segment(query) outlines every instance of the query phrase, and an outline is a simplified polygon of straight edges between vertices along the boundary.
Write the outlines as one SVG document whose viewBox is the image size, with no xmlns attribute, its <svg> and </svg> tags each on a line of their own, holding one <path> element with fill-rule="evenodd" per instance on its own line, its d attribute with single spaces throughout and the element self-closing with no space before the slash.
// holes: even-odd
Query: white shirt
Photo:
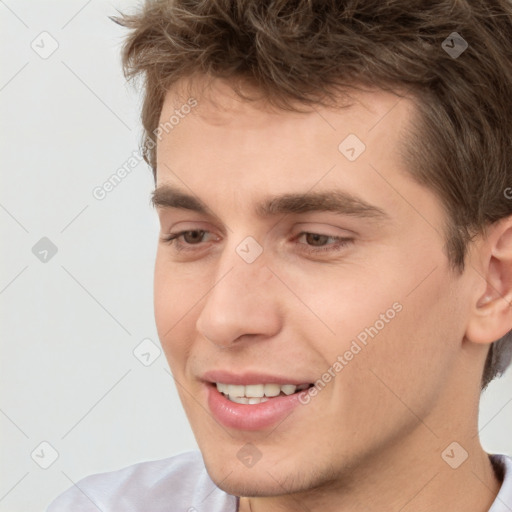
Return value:
<svg viewBox="0 0 512 512">
<path fill-rule="evenodd" d="M 238 512 L 239 499 L 219 489 L 208 476 L 201 453 L 197 451 L 190 451 L 169 458 L 153 461 L 142 462 L 114 471 L 87 476 L 59 496 L 51 503 L 46 512 Z M 502 455 L 491 455 L 491 460 L 499 475 L 503 475 L 503 481 L 500 491 L 488 512 L 512 512 L 512 458 Z"/>
</svg>

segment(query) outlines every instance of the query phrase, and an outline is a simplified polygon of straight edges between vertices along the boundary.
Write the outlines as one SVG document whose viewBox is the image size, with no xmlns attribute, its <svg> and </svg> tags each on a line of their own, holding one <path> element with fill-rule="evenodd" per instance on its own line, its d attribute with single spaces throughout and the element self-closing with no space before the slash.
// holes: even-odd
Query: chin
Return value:
<svg viewBox="0 0 512 512">
<path fill-rule="evenodd" d="M 293 493 L 306 489 L 308 486 L 286 485 L 279 485 L 284 479 L 282 475 L 271 475 L 263 469 L 256 473 L 251 472 L 254 470 L 245 470 L 242 475 L 234 471 L 227 478 L 225 472 L 219 472 L 219 474 L 209 473 L 210 477 L 218 487 L 227 493 L 235 496 L 254 497 L 265 497 L 280 496 L 284 494 Z"/>
<path fill-rule="evenodd" d="M 247 478 L 242 480 L 238 477 L 230 477 L 221 482 L 214 481 L 217 486 L 228 494 L 241 497 L 264 497 L 279 496 L 284 494 L 282 487 L 274 481 L 272 483 L 268 482 L 267 484 L 259 482 L 253 478 Z"/>
<path fill-rule="evenodd" d="M 308 474 L 305 474 L 295 466 L 288 467 L 262 460 L 258 461 L 253 467 L 245 467 L 236 457 L 230 461 L 226 461 L 226 457 L 212 461 L 204 457 L 206 469 L 211 479 L 218 487 L 229 494 L 236 496 L 255 497 L 268 497 L 299 492 L 318 486 L 321 482 L 321 478 L 316 481 L 312 477 L 308 467 Z"/>
</svg>

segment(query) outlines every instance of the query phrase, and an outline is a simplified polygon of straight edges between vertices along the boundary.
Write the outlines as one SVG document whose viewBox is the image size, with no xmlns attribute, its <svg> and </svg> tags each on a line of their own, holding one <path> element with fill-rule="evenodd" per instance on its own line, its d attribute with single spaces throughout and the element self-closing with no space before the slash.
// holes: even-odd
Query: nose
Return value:
<svg viewBox="0 0 512 512">
<path fill-rule="evenodd" d="M 246 263 L 235 253 L 228 261 L 224 261 L 218 268 L 215 281 L 207 295 L 202 309 L 197 320 L 196 325 L 197 331 L 213 343 L 221 348 L 227 348 L 240 341 L 249 337 L 253 339 L 257 337 L 267 338 L 277 334 L 281 328 L 281 321 L 278 300 L 278 291 L 275 287 L 275 277 L 262 261 L 258 260 L 252 263 Z"/>
</svg>

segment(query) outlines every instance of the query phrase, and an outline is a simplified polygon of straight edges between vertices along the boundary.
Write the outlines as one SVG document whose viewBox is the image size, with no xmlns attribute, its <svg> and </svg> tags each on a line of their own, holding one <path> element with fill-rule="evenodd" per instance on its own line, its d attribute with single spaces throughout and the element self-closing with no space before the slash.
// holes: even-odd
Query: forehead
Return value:
<svg viewBox="0 0 512 512">
<path fill-rule="evenodd" d="M 414 98 L 400 91 L 396 94 L 379 89 L 351 90 L 341 97 L 337 107 L 297 105 L 299 109 L 309 109 L 305 113 L 275 108 L 265 100 L 245 101 L 233 89 L 233 82 L 221 79 L 210 80 L 196 78 L 181 81 L 167 92 L 161 112 L 160 126 L 173 117 L 175 122 L 169 131 L 163 131 L 157 146 L 157 183 L 170 176 L 166 170 L 169 166 L 178 172 L 185 171 L 192 180 L 196 174 L 215 173 L 219 179 L 222 174 L 232 180 L 251 182 L 250 173 L 266 173 L 276 187 L 285 177 L 289 188 L 291 178 L 299 180 L 302 174 L 306 180 L 302 185 L 306 186 L 334 165 L 340 170 L 336 175 L 343 176 L 348 186 L 356 174 L 363 174 L 363 167 L 371 164 L 378 169 L 391 161 L 396 168 L 406 170 L 401 161 L 401 153 L 415 118 Z M 340 144 L 350 135 L 355 135 L 364 151 L 356 161 L 349 161 L 340 151 Z M 255 96 L 258 92 L 246 85 L 243 93 Z M 184 108 L 192 98 L 196 102 L 193 108 Z M 312 179 L 307 180 L 308 172 Z"/>
<path fill-rule="evenodd" d="M 160 117 L 160 128 L 172 120 L 171 130 L 164 130 L 157 146 L 157 159 L 167 164 L 180 165 L 180 160 L 193 161 L 202 147 L 219 154 L 224 148 L 231 153 L 235 150 L 244 151 L 248 160 L 255 156 L 262 160 L 273 151 L 283 156 L 303 158 L 306 151 L 321 160 L 323 155 L 331 160 L 339 157 L 339 144 L 351 133 L 356 135 L 366 147 L 365 157 L 371 154 L 375 163 L 384 157 L 389 158 L 394 149 L 398 160 L 401 143 L 405 142 L 415 113 L 413 98 L 400 91 L 396 94 L 379 89 L 351 90 L 344 94 L 335 108 L 318 105 L 296 105 L 307 112 L 300 112 L 280 109 L 272 106 L 264 99 L 252 101 L 243 100 L 233 89 L 234 84 L 228 80 L 196 78 L 180 81 L 166 93 Z M 260 93 L 246 85 L 241 92 L 254 96 Z M 253 154 L 256 143 L 260 145 L 258 154 Z M 191 109 L 188 105 L 192 98 L 196 105 Z"/>
<path fill-rule="evenodd" d="M 284 120 L 288 118 L 296 121 L 305 117 L 298 111 L 308 111 L 329 118 L 336 122 L 336 113 L 356 112 L 360 121 L 367 123 L 367 128 L 371 128 L 399 105 L 398 111 L 405 114 L 412 110 L 415 97 L 404 86 L 396 85 L 392 93 L 377 87 L 357 85 L 336 94 L 332 108 L 317 104 L 309 105 L 291 100 L 291 109 L 283 109 L 273 105 L 265 99 L 257 88 L 245 82 L 219 78 L 207 78 L 201 75 L 178 81 L 166 93 L 161 111 L 160 122 L 165 122 L 174 111 L 182 106 L 191 98 L 198 100 L 198 108 L 194 108 L 194 114 L 205 123 L 215 126 L 229 125 L 235 122 L 240 126 L 248 128 L 261 127 L 262 123 L 267 124 L 269 118 Z M 234 88 L 249 96 L 251 100 L 242 99 Z"/>
</svg>

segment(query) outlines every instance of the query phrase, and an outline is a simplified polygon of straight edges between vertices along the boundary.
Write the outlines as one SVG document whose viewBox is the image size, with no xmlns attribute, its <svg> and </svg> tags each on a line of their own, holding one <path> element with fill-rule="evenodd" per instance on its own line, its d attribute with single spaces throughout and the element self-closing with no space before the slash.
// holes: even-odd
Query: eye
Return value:
<svg viewBox="0 0 512 512">
<path fill-rule="evenodd" d="M 298 244 L 304 246 L 301 250 L 308 252 L 314 253 L 340 250 L 354 241 L 350 238 L 349 238 L 310 232 L 302 232 L 296 237 Z M 304 240 L 304 242 L 300 242 L 299 240 Z"/>
<path fill-rule="evenodd" d="M 324 235 L 316 233 L 304 233 L 306 243 L 309 245 L 318 247 L 319 246 L 324 246 L 332 237 L 327 236 L 329 235 Z"/>
<path fill-rule="evenodd" d="M 196 244 L 202 241 L 206 231 L 202 230 L 191 230 L 189 231 L 185 231 L 180 233 L 179 236 L 181 236 L 184 242 L 188 244 Z"/>
<path fill-rule="evenodd" d="M 185 249 L 187 245 L 198 245 L 205 241 L 206 235 L 213 235 L 209 232 L 205 230 L 186 230 L 175 233 L 173 233 L 163 236 L 161 240 L 166 243 L 174 245 L 177 250 Z"/>
</svg>

